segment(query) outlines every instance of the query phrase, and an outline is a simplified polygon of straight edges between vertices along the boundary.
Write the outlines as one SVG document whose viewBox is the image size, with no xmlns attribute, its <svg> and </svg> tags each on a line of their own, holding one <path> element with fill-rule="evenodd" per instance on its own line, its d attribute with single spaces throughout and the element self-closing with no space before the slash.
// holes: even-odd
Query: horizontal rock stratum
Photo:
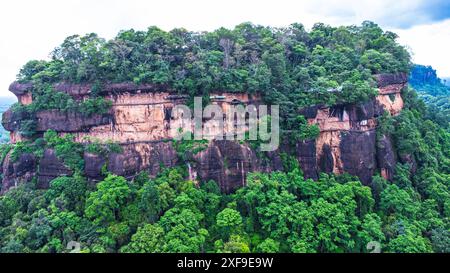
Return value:
<svg viewBox="0 0 450 273">
<path fill-rule="evenodd" d="M 175 105 L 186 102 L 187 97 L 179 95 L 168 87 L 164 85 L 122 83 L 105 85 L 100 95 L 112 102 L 112 107 L 107 114 L 95 114 L 89 117 L 73 112 L 63 112 L 56 110 L 38 111 L 34 117 L 37 121 L 36 134 L 41 135 L 48 130 L 55 130 L 61 135 L 69 133 L 74 135 L 77 142 L 87 142 L 91 139 L 110 140 L 122 145 L 123 153 L 112 153 L 106 156 L 84 153 L 84 174 L 94 182 L 102 179 L 102 167 L 106 164 L 109 170 L 113 173 L 127 177 L 132 177 L 144 169 L 155 175 L 163 167 L 171 167 L 180 162 L 171 140 L 175 134 L 170 128 L 171 111 Z M 386 179 L 391 179 L 396 160 L 389 137 L 385 136 L 377 140 L 376 136 L 377 118 L 386 111 L 393 115 L 399 114 L 403 107 L 401 92 L 407 83 L 407 75 L 403 73 L 375 75 L 378 85 L 379 95 L 364 103 L 339 105 L 328 107 L 318 105 L 303 109 L 299 112 L 307 118 L 309 124 L 317 124 L 321 130 L 317 139 L 297 143 L 295 154 L 306 177 L 316 179 L 320 171 L 339 174 L 346 173 L 357 176 L 366 184 L 370 183 L 372 177 L 377 169 Z M 224 192 L 230 192 L 245 185 L 247 173 L 257 171 L 267 172 L 284 169 L 280 154 L 288 148 L 283 145 L 275 152 L 267 152 L 264 156 L 270 160 L 265 160 L 248 144 L 235 141 L 210 141 L 206 149 L 194 155 L 192 162 L 189 166 L 190 178 L 200 181 L 216 180 Z M 39 187 L 45 188 L 52 179 L 62 175 L 71 175 L 71 171 L 61 162 L 52 150 L 48 148 L 40 159 L 31 154 L 23 154 L 13 163 L 9 155 L 4 159 L 2 173 L 2 192 L 20 183 L 29 181 L 37 175 Z M 229 106 L 237 103 L 245 105 L 262 103 L 260 96 L 243 93 L 216 92 L 212 94 L 212 103 L 218 105 L 225 111 Z M 59 92 L 65 92 L 77 100 L 82 100 L 88 97 L 92 91 L 92 84 L 79 84 L 59 83 L 54 85 L 54 89 Z M 24 117 L 10 110 L 4 113 L 2 123 L 11 134 L 11 143 L 26 140 L 18 132 L 18 125 Z M 9 87 L 22 105 L 32 104 L 32 84 L 15 82 Z"/>
</svg>

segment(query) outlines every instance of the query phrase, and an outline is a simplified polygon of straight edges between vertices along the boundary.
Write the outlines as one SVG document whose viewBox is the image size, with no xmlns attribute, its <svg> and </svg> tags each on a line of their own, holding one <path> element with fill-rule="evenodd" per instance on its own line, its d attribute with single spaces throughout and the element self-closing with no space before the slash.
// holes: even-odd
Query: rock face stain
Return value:
<svg viewBox="0 0 450 273">
<path fill-rule="evenodd" d="M 376 98 L 377 103 L 381 106 L 381 108 L 387 111 L 394 116 L 399 114 L 403 108 L 404 104 L 403 100 L 401 96 L 401 92 L 406 85 L 407 81 L 407 75 L 404 73 L 400 73 L 396 74 L 381 74 L 376 76 L 378 86 L 379 90 L 379 94 Z"/>
<path fill-rule="evenodd" d="M 388 180 L 394 179 L 393 178 L 395 167 L 397 161 L 395 153 L 393 147 L 391 137 L 384 135 L 377 141 L 377 163 L 381 173 L 382 177 Z"/>
<path fill-rule="evenodd" d="M 185 98 L 174 96 L 167 92 L 160 93 L 128 93 L 116 95 L 112 95 L 108 97 L 112 102 L 112 106 L 110 119 L 108 123 L 100 123 L 96 126 L 92 126 L 88 130 L 75 133 L 76 140 L 82 142 L 87 138 L 94 138 L 105 139 L 124 144 L 129 143 L 155 141 L 171 139 L 178 133 L 178 128 L 188 129 L 192 131 L 194 125 L 190 124 L 189 128 L 183 125 L 181 118 L 177 120 L 172 120 L 172 109 L 177 105 L 187 103 Z M 236 102 L 247 104 L 260 102 L 259 97 L 253 98 L 247 94 L 219 93 L 210 95 L 212 98 L 217 97 L 223 97 L 226 99 L 212 99 L 211 104 L 217 105 L 222 109 L 223 113 L 227 113 L 231 105 Z M 208 120 L 204 122 L 204 134 L 213 136 L 219 134 L 218 128 L 208 124 Z M 225 132 L 229 132 L 234 128 L 233 124 L 224 123 Z M 171 125 L 175 128 L 171 130 Z"/>
<path fill-rule="evenodd" d="M 377 96 L 376 101 L 387 111 L 393 116 L 395 116 L 399 114 L 403 108 L 404 107 L 404 103 L 400 93 L 393 93 L 395 94 L 381 95 Z"/>
<path fill-rule="evenodd" d="M 32 102 L 32 94 L 29 92 L 25 93 L 25 94 L 18 97 L 19 103 L 23 105 L 30 105 Z"/>
<path fill-rule="evenodd" d="M 377 118 L 387 111 L 392 115 L 398 115 L 403 107 L 401 91 L 406 86 L 406 74 L 386 74 L 376 76 L 379 91 L 379 95 L 368 101 L 357 104 L 335 105 L 331 107 L 314 106 L 298 111 L 308 119 L 309 124 L 317 124 L 321 130 L 318 139 L 298 142 L 295 148 L 281 146 L 278 151 L 266 153 L 262 156 L 245 143 L 223 140 L 210 141 L 206 149 L 193 156 L 189 163 L 190 179 L 201 181 L 215 180 L 224 192 L 231 192 L 245 185 L 247 173 L 256 171 L 267 172 L 283 169 L 280 152 L 294 152 L 306 178 L 317 179 L 320 172 L 340 174 L 345 172 L 359 176 L 363 183 L 369 184 L 377 168 L 385 178 L 391 179 L 397 159 L 389 136 L 376 140 Z M 123 153 L 104 156 L 84 153 L 84 173 L 91 181 L 99 181 L 103 179 L 102 168 L 107 167 L 110 172 L 130 178 L 144 170 L 155 176 L 163 167 L 171 167 L 180 163 L 172 141 L 174 134 L 179 133 L 170 126 L 185 128 L 194 125 L 184 123 L 183 119 L 173 120 L 172 111 L 177 105 L 186 103 L 187 97 L 175 93 L 166 86 L 156 85 L 137 85 L 129 83 L 105 85 L 101 95 L 112 102 L 112 107 L 107 114 L 85 117 L 77 113 L 65 113 L 53 110 L 37 112 L 36 117 L 38 135 L 50 129 L 56 130 L 60 135 L 69 133 L 74 135 L 77 142 L 89 142 L 93 139 L 114 141 L 122 146 Z M 45 188 L 52 179 L 62 175 L 71 175 L 71 172 L 55 154 L 53 150 L 45 150 L 43 158 L 39 159 L 27 154 L 13 163 L 7 156 L 2 165 L 2 192 L 20 183 L 30 181 L 33 176 L 37 177 L 39 186 Z M 230 106 L 238 104 L 246 105 L 253 104 L 258 105 L 263 102 L 257 94 L 216 92 L 212 94 L 210 103 L 219 106 L 225 114 Z M 58 83 L 53 87 L 59 92 L 65 92 L 80 101 L 89 96 L 92 86 L 85 84 Z M 8 111 L 3 116 L 4 127 L 11 132 L 11 143 L 24 140 L 18 132 L 20 122 L 25 116 Z M 32 103 L 31 84 L 13 83 L 10 88 L 22 104 Z M 220 133 L 209 120 L 204 120 L 205 133 L 216 135 Z M 226 132 L 235 127 L 233 122 L 225 122 L 224 127 Z"/>
</svg>

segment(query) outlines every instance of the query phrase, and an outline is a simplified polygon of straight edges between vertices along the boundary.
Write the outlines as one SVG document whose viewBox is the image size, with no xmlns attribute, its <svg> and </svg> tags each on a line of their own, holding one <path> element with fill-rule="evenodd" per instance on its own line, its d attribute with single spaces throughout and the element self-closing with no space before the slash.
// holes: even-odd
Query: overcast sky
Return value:
<svg viewBox="0 0 450 273">
<path fill-rule="evenodd" d="M 294 22 L 301 22 L 309 29 L 315 22 L 324 22 L 334 26 L 358 24 L 365 20 L 374 21 L 387 30 L 391 30 L 400 35 L 399 42 L 412 49 L 414 62 L 433 66 L 437 70 L 440 77 L 450 77 L 450 0 L 398 0 L 394 1 L 380 0 L 375 1 L 361 0 L 312 0 L 308 1 L 290 0 L 163 0 L 156 1 L 131 0 L 1 0 L 0 8 L 0 96 L 13 95 L 7 91 L 9 84 L 13 81 L 21 66 L 31 59 L 47 59 L 50 51 L 57 46 L 69 35 L 95 32 L 106 39 L 113 38 L 119 30 L 132 28 L 144 31 L 148 26 L 155 25 L 165 30 L 181 27 L 194 31 L 215 29 L 222 26 L 231 28 L 240 23 L 249 21 L 258 24 L 274 26 L 287 26 Z"/>
</svg>

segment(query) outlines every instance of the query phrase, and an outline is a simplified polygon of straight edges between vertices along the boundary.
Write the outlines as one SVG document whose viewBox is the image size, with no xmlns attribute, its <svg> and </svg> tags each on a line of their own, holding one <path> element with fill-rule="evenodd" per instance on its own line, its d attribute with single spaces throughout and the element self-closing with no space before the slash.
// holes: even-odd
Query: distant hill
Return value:
<svg viewBox="0 0 450 273">
<path fill-rule="evenodd" d="M 411 71 L 409 82 L 412 87 L 418 91 L 422 91 L 433 96 L 445 95 L 449 95 L 450 89 L 447 85 L 445 85 L 443 80 L 438 77 L 436 71 L 430 66 L 418 65 L 414 65 Z"/>
<path fill-rule="evenodd" d="M 16 102 L 17 102 L 17 99 L 14 97 L 0 97 L 0 120 L 1 120 L 3 112 L 5 112 L 10 106 Z M 9 132 L 6 131 L 0 123 L 0 144 L 5 143 L 9 141 Z"/>
<path fill-rule="evenodd" d="M 443 78 L 444 83 L 445 85 L 450 87 L 450 77 L 446 77 L 448 78 Z"/>
<path fill-rule="evenodd" d="M 409 82 L 411 86 L 415 89 L 422 98 L 428 104 L 428 117 L 443 126 L 449 128 L 450 120 L 450 77 L 445 80 L 438 78 L 436 71 L 430 66 L 418 65 L 414 65 L 411 71 Z"/>
</svg>

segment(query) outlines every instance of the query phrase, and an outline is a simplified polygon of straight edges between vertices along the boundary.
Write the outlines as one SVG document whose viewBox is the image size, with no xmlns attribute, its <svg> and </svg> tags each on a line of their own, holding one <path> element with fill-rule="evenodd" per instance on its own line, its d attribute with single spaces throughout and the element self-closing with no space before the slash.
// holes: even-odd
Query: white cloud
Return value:
<svg viewBox="0 0 450 273">
<path fill-rule="evenodd" d="M 394 1 L 382 0 L 372 1 L 374 0 L 316 0 L 309 2 L 311 12 L 334 18 L 341 23 L 345 18 L 345 20 L 358 23 L 365 20 L 374 21 L 385 27 L 394 28 L 409 28 L 415 25 L 432 23 L 434 21 L 444 19 L 450 17 L 450 2 L 447 0 L 398 0 Z"/>
<path fill-rule="evenodd" d="M 13 1 L 0 1 L 0 80 L 0 96 L 10 94 L 7 90 L 9 83 L 13 81 L 21 66 L 31 59 L 45 59 L 53 48 L 61 43 L 65 37 L 74 34 L 84 34 L 93 31 L 106 38 L 112 38 L 120 29 L 145 29 L 152 24 L 167 30 L 177 27 L 184 27 L 190 30 L 212 30 L 222 26 L 229 27 L 247 21 L 259 24 L 275 26 L 286 26 L 294 22 L 299 22 L 310 28 L 314 22 L 322 22 L 334 25 L 360 24 L 364 20 L 373 20 L 388 29 L 397 26 L 402 27 L 409 24 L 428 22 L 431 16 L 419 13 L 426 0 L 369 1 L 365 0 L 346 0 L 340 1 L 326 0 L 306 1 L 284 0 L 190 0 L 165 0 L 155 1 L 133 0 L 38 0 L 17 0 Z M 402 41 L 414 49 L 416 61 L 435 66 L 443 76 L 450 76 L 449 65 L 444 63 L 447 52 L 448 38 L 448 21 L 445 25 L 435 24 L 398 31 L 401 35 Z"/>
<path fill-rule="evenodd" d="M 426 65 L 432 65 L 437 71 L 439 77 L 450 77 L 450 55 L 449 51 L 450 39 L 450 19 L 440 22 L 427 25 L 419 25 L 406 30 L 394 30 L 400 37 L 399 42 L 410 47 L 413 52 L 413 61 L 416 63 Z"/>
</svg>

